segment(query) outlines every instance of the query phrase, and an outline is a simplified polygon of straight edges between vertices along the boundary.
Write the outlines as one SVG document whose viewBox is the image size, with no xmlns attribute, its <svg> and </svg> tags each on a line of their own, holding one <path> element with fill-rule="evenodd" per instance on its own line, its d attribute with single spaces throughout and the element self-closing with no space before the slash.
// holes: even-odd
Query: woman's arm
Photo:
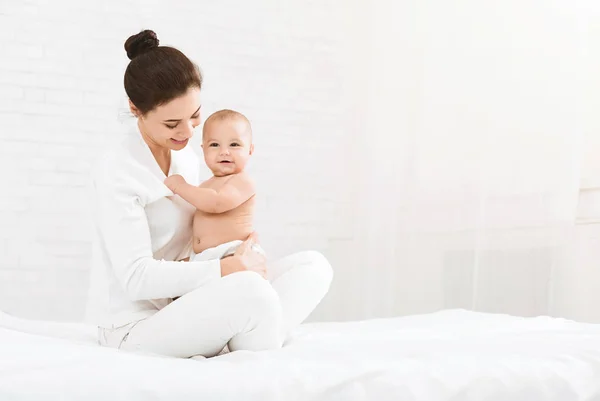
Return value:
<svg viewBox="0 0 600 401">
<path fill-rule="evenodd" d="M 223 213 L 233 209 L 239 206 L 255 195 L 255 188 L 253 182 L 247 174 L 243 173 L 239 173 L 227 180 L 219 190 L 207 188 L 198 187 L 187 183 L 183 177 L 179 175 L 174 175 L 169 177 L 165 180 L 165 184 L 174 193 L 178 195 L 199 210 L 208 213 Z"/>
<path fill-rule="evenodd" d="M 117 278 L 131 300 L 142 300 L 179 297 L 222 276 L 220 260 L 197 262 L 184 262 L 157 260 L 153 258 L 150 232 L 144 208 L 137 197 L 125 191 L 118 184 L 102 182 L 94 182 L 94 190 L 96 197 L 96 221 L 101 240 Z"/>
</svg>

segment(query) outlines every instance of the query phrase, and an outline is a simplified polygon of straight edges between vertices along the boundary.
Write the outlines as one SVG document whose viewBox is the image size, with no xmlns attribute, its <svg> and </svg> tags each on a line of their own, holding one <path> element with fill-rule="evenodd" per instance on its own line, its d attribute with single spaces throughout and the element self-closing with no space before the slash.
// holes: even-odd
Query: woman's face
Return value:
<svg viewBox="0 0 600 401">
<path fill-rule="evenodd" d="M 131 112 L 138 117 L 138 125 L 142 135 L 146 141 L 151 147 L 156 146 L 172 150 L 180 150 L 185 147 L 194 133 L 194 129 L 200 124 L 200 90 L 197 88 L 190 88 L 185 94 L 165 104 L 159 106 L 142 116 L 130 101 Z"/>
</svg>

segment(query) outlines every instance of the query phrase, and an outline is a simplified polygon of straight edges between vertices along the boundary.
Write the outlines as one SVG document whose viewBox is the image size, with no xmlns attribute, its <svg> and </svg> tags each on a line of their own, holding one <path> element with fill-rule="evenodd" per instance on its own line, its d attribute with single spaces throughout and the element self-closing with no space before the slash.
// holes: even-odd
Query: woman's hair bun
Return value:
<svg viewBox="0 0 600 401">
<path fill-rule="evenodd" d="M 159 46 L 159 41 L 155 32 L 151 30 L 144 30 L 130 37 L 125 41 L 124 47 L 127 53 L 128 58 L 132 60 L 136 57 L 149 51 Z"/>
</svg>

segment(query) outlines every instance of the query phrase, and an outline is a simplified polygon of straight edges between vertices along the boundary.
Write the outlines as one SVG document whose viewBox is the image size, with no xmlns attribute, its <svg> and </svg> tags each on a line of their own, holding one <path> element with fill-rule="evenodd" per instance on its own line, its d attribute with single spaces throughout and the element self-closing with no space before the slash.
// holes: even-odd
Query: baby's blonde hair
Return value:
<svg viewBox="0 0 600 401">
<path fill-rule="evenodd" d="M 244 122 L 247 126 L 248 133 L 252 138 L 252 130 L 250 122 L 246 116 L 239 112 L 233 110 L 227 109 L 222 109 L 211 114 L 206 120 L 203 127 L 203 137 L 207 128 L 212 122 L 232 120 L 240 120 Z"/>
</svg>

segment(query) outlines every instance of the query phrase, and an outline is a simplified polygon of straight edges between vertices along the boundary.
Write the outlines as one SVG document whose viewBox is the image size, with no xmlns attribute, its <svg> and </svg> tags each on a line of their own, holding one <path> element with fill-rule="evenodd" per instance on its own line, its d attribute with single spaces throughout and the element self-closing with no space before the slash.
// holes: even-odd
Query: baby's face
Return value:
<svg viewBox="0 0 600 401">
<path fill-rule="evenodd" d="M 206 164 L 215 176 L 224 176 L 238 173 L 243 171 L 253 151 L 253 147 L 252 140 L 248 124 L 244 121 L 236 119 L 226 119 L 228 120 L 213 121 L 203 128 L 203 142 L 202 147 Z"/>
</svg>

